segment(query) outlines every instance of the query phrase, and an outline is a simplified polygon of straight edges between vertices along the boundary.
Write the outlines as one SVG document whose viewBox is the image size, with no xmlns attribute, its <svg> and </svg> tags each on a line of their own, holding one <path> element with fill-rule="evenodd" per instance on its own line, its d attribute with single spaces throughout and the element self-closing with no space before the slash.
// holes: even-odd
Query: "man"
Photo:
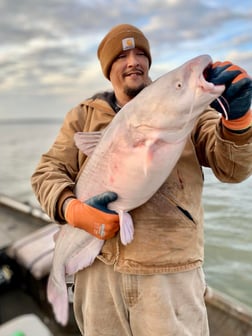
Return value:
<svg viewBox="0 0 252 336">
<path fill-rule="evenodd" d="M 129 336 L 186 335 L 195 336 L 200 335 L 205 336 L 209 334 L 206 310 L 204 301 L 205 283 L 202 267 L 203 259 L 203 222 L 202 193 L 203 181 L 202 166 L 211 167 L 215 175 L 223 182 L 240 182 L 252 174 L 252 113 L 250 109 L 252 91 L 252 81 L 244 70 L 228 62 L 214 64 L 206 75 L 214 84 L 225 84 L 226 88 L 222 96 L 211 104 L 215 109 L 209 107 L 198 120 L 181 157 L 167 180 L 160 189 L 147 203 L 131 212 L 134 221 L 135 233 L 132 243 L 126 246 L 122 245 L 118 236 L 119 224 L 118 216 L 107 209 L 107 204 L 116 199 L 116 195 L 110 192 L 91 198 L 84 204 L 75 198 L 73 189 L 81 169 L 85 169 L 85 157 L 75 146 L 73 140 L 74 133 L 78 131 L 97 131 L 106 127 L 120 108 L 137 95 L 150 81 L 148 72 L 152 62 L 149 44 L 143 33 L 134 26 L 123 24 L 113 28 L 104 38 L 98 47 L 98 55 L 104 75 L 113 85 L 113 92 L 104 92 L 86 100 L 68 113 L 56 140 L 49 151 L 43 156 L 32 178 L 32 184 L 36 195 L 49 216 L 60 223 L 68 222 L 72 226 L 82 228 L 105 242 L 101 252 L 93 265 L 77 273 L 75 278 L 74 301 L 75 316 L 82 334 L 87 336 L 116 335 Z M 98 231 L 95 223 L 104 224 L 104 232 Z M 227 114 L 228 118 L 220 117 L 217 111 Z"/>
</svg>

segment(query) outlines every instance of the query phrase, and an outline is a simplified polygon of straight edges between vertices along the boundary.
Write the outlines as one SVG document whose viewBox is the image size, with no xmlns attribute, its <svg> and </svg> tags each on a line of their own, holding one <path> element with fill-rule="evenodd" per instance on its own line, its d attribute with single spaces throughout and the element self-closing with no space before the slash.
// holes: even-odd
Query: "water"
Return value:
<svg viewBox="0 0 252 336">
<path fill-rule="evenodd" d="M 46 120 L 39 123 L 31 120 L 26 122 L 0 122 L 0 145 L 1 153 L 0 176 L 0 192 L 18 198 L 18 199 L 31 202 L 32 204 L 37 203 L 32 191 L 30 183 L 30 178 L 33 173 L 42 153 L 46 151 L 50 147 L 56 136 L 59 130 L 61 122 L 53 120 L 52 121 Z"/>
<path fill-rule="evenodd" d="M 214 176 L 207 170 L 204 194 L 205 220 L 205 270 L 207 277 L 208 283 L 214 287 L 252 306 L 252 214 L 251 210 L 252 192 L 252 177 L 242 183 L 233 185 L 218 182 Z"/>
<path fill-rule="evenodd" d="M 208 168 L 205 172 L 204 204 L 205 210 L 205 262 L 204 267 L 208 284 L 236 298 L 252 307 L 252 215 L 251 211 L 252 191 L 252 177 L 242 183 L 235 185 L 219 183 Z M 46 151 L 53 142 L 60 127 L 61 121 L 45 121 L 39 123 L 31 121 L 0 123 L 0 143 L 1 153 L 0 176 L 0 192 L 24 201 L 28 201 L 33 204 L 37 204 L 30 185 L 30 177 L 34 170 L 42 153 Z"/>
</svg>

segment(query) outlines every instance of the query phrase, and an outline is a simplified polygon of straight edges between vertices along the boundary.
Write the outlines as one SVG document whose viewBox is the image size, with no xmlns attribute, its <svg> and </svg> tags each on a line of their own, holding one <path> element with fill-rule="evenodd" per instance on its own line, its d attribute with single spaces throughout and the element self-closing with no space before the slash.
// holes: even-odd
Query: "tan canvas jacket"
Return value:
<svg viewBox="0 0 252 336">
<path fill-rule="evenodd" d="M 218 179 L 223 182 L 234 183 L 242 181 L 250 176 L 252 172 L 252 128 L 243 134 L 235 134 L 224 129 L 221 125 L 219 116 L 213 109 L 207 109 L 199 119 L 188 141 L 181 157 L 169 177 L 159 190 L 147 203 L 131 212 L 133 218 L 135 231 L 133 242 L 126 246 L 120 244 L 119 235 L 105 242 L 99 258 L 108 264 L 114 264 L 115 270 L 126 273 L 145 274 L 165 273 L 193 269 L 202 263 L 204 258 L 203 239 L 203 214 L 202 199 L 203 177 L 202 166 L 210 167 Z M 44 209 L 52 219 L 61 223 L 65 222 L 61 210 L 62 205 L 65 199 L 73 194 L 72 190 L 87 157 L 75 147 L 73 137 L 75 132 L 82 131 L 95 131 L 103 129 L 111 121 L 115 114 L 109 103 L 100 98 L 86 100 L 68 113 L 54 143 L 47 153 L 43 155 L 32 177 L 32 185 L 36 196 Z"/>
</svg>

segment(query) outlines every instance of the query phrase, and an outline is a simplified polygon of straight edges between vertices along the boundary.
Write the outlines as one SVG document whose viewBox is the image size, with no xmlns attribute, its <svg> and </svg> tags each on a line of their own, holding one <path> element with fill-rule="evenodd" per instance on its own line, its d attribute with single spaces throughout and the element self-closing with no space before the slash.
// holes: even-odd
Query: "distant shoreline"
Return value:
<svg viewBox="0 0 252 336">
<path fill-rule="evenodd" d="M 12 119 L 0 119 L 0 125 L 9 125 L 26 124 L 58 124 L 62 123 L 63 120 L 59 118 L 14 118 Z"/>
</svg>

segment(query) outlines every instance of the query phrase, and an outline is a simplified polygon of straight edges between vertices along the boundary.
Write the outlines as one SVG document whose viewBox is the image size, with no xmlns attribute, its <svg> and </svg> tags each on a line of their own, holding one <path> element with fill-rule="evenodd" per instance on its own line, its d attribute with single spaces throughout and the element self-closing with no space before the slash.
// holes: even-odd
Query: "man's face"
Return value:
<svg viewBox="0 0 252 336">
<path fill-rule="evenodd" d="M 118 100 L 122 105 L 137 95 L 144 87 L 148 85 L 150 81 L 148 73 L 149 67 L 149 61 L 147 57 L 143 51 L 139 49 L 136 48 L 121 52 L 112 64 L 110 74 L 110 79 L 112 84 L 115 91 L 115 94 Z"/>
</svg>

